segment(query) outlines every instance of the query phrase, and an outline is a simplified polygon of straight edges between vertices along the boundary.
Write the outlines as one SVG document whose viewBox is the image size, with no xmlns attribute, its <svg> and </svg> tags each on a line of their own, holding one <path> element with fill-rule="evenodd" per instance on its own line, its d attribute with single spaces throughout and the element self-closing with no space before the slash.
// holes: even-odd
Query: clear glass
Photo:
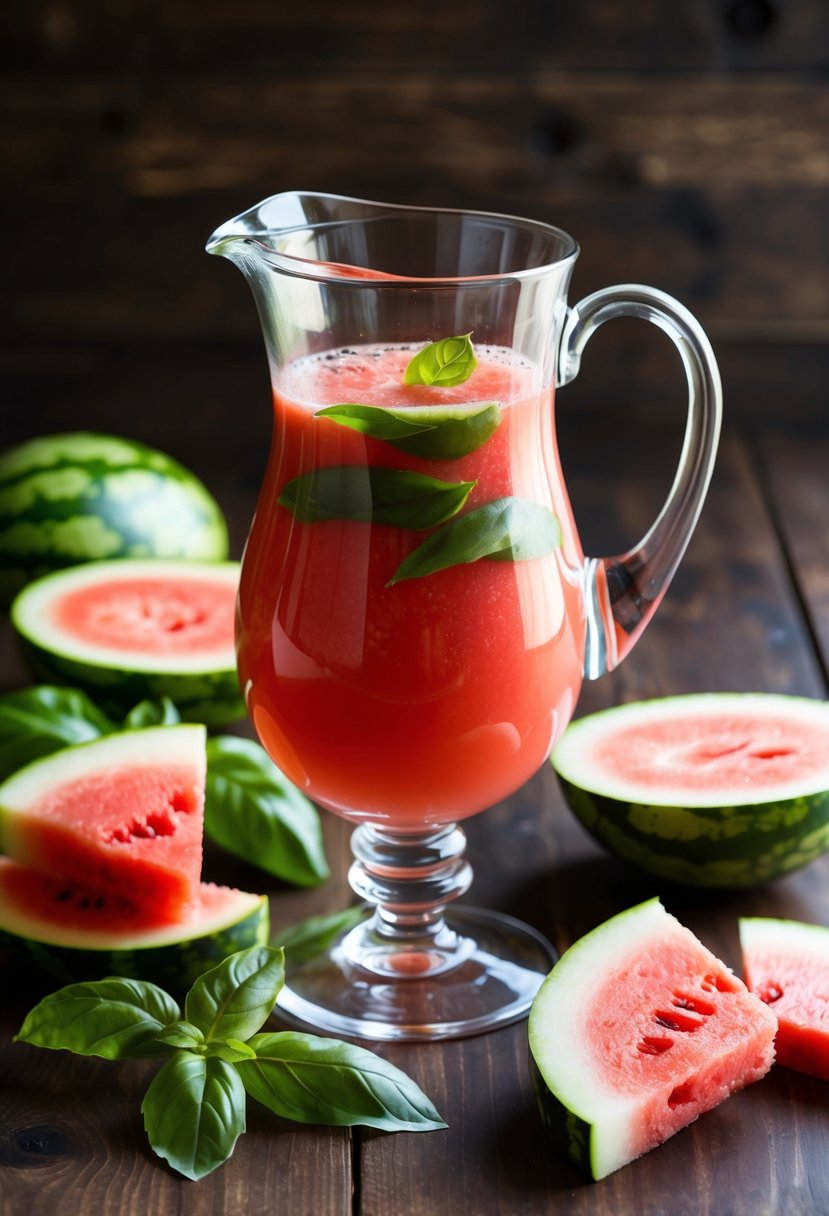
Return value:
<svg viewBox="0 0 829 1216">
<path fill-rule="evenodd" d="M 243 560 L 237 634 L 240 677 L 253 726 L 278 767 L 318 804 L 355 823 L 350 886 L 369 907 L 364 920 L 313 961 L 289 967 L 280 1007 L 300 1021 L 345 1035 L 379 1039 L 438 1039 L 484 1031 L 522 1017 L 554 960 L 553 950 L 533 928 L 456 901 L 473 880 L 460 821 L 512 794 L 542 765 L 575 709 L 582 680 L 609 672 L 629 651 L 660 601 L 690 537 L 710 479 L 719 434 L 721 394 L 716 362 L 699 325 L 679 303 L 652 289 L 635 285 L 605 289 L 568 309 L 567 289 L 578 246 L 565 232 L 533 221 L 482 213 L 387 206 L 327 195 L 291 193 L 274 196 L 217 229 L 207 249 L 231 259 L 244 273 L 256 299 L 270 365 L 275 416 L 272 448 Z M 674 483 L 660 516 L 641 543 L 625 555 L 598 559 L 583 555 L 560 469 L 553 412 L 555 388 L 575 376 L 585 344 L 599 324 L 621 314 L 641 316 L 666 330 L 680 353 L 689 387 L 686 437 Z M 470 334 L 478 364 L 468 376 L 448 385 L 407 383 L 408 362 L 428 343 Z M 414 550 L 444 542 L 444 562 L 410 569 Z M 371 433 L 320 409 L 362 406 Z M 410 441 L 412 418 L 421 438 Z"/>
</svg>

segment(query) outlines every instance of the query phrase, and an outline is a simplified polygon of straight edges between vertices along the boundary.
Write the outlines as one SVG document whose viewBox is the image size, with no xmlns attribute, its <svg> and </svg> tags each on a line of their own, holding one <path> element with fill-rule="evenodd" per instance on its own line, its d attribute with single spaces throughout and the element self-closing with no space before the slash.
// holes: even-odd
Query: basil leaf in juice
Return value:
<svg viewBox="0 0 829 1216">
<path fill-rule="evenodd" d="M 325 417 L 375 439 L 381 440 L 410 455 L 429 460 L 456 460 L 484 445 L 501 422 L 501 411 L 497 402 L 467 407 L 441 406 L 413 406 L 409 408 L 394 408 L 356 403 L 344 403 L 327 407 L 316 412 L 315 417 Z"/>
<path fill-rule="evenodd" d="M 546 507 L 528 500 L 511 497 L 503 497 L 487 503 L 445 524 L 430 534 L 401 564 L 389 582 L 389 586 L 408 579 L 422 577 L 453 566 L 475 562 L 484 558 L 514 561 L 528 560 L 552 553 L 561 543 L 560 527 L 554 514 Z"/>
<path fill-rule="evenodd" d="M 301 475 L 286 484 L 277 500 L 301 522 L 317 522 L 334 519 L 387 524 L 414 530 L 424 530 L 442 523 L 461 510 L 475 482 L 447 482 L 416 472 L 386 468 L 344 465 L 323 467 Z"/>
</svg>

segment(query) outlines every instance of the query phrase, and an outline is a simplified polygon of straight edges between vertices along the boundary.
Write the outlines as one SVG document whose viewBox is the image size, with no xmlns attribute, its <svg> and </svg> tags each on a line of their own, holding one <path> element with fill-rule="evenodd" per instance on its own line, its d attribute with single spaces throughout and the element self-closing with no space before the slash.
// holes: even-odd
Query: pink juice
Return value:
<svg viewBox="0 0 829 1216">
<path fill-rule="evenodd" d="M 549 388 L 539 391 L 537 369 L 502 350 L 477 349 L 478 367 L 464 384 L 451 388 L 406 386 L 402 378 L 413 348 L 369 346 L 306 358 L 290 366 L 275 392 L 275 440 L 245 555 L 239 600 L 237 632 L 240 674 L 252 720 L 265 747 L 287 776 L 319 803 L 348 818 L 407 828 L 446 822 L 478 812 L 514 791 L 538 769 L 572 714 L 582 678 L 584 617 L 580 585 L 581 555 L 559 469 Z M 277 500 L 284 486 L 304 472 L 335 465 L 377 466 L 418 471 L 448 482 L 475 481 L 463 512 L 508 494 L 552 508 L 562 528 L 562 546 L 548 556 L 522 561 L 482 559 L 388 586 L 396 569 L 428 534 L 388 524 L 338 520 L 300 522 Z M 425 460 L 315 414 L 323 405 L 353 403 L 387 406 L 472 406 L 498 401 L 503 415 L 496 432 L 478 449 L 456 460 Z"/>
</svg>

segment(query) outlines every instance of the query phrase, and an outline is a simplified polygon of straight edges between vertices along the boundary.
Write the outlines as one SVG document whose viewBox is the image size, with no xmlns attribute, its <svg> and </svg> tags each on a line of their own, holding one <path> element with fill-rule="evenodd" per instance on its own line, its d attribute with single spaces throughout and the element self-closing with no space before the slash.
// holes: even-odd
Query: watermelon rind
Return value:
<svg viewBox="0 0 829 1216">
<path fill-rule="evenodd" d="M 773 1060 L 774 1014 L 654 898 L 621 912 L 582 937 L 563 954 L 541 986 L 530 1011 L 528 1033 L 533 1079 L 541 1118 L 553 1141 L 589 1176 L 598 1181 L 646 1152 L 742 1087 L 766 1074 Z M 655 1034 L 670 1035 L 653 1010 L 690 1007 L 676 989 L 666 985 L 656 961 L 668 957 L 689 948 L 705 969 L 699 980 L 700 994 L 715 1006 L 718 998 L 738 1009 L 722 1060 L 711 1060 L 713 1071 L 705 1071 L 707 1053 L 720 1051 L 715 1028 L 713 1045 L 699 1051 L 704 1075 L 650 1074 L 647 1059 L 636 1047 L 643 1026 L 652 1026 Z M 625 986 L 627 974 L 648 982 L 647 1007 L 619 1014 L 611 996 L 605 1015 L 590 1006 L 609 978 Z M 636 1083 L 610 1083 L 607 1062 L 615 1067 L 629 1055 L 641 1065 Z M 681 1090 L 688 1091 L 673 1108 L 671 1099 Z M 606 1024 L 588 1021 L 591 1016 Z M 716 1011 L 710 1022 L 717 1025 Z"/>
<path fill-rule="evenodd" d="M 175 587 L 189 580 L 209 581 L 235 589 L 239 583 L 240 563 L 231 561 L 219 562 L 138 561 L 125 559 L 111 562 L 89 562 L 34 580 L 15 597 L 11 607 L 11 620 L 26 662 L 37 679 L 82 689 L 107 713 L 120 717 L 140 701 L 170 697 L 184 721 L 214 726 L 226 725 L 245 717 L 245 707 L 238 680 L 234 639 L 231 631 L 223 647 L 175 656 L 100 648 L 66 636 L 48 620 L 50 606 L 58 597 L 80 588 L 106 585 L 107 581 L 148 578 L 170 581 Z"/>
<path fill-rule="evenodd" d="M 704 888 L 746 888 L 776 879 L 811 863 L 829 848 L 829 703 L 808 698 L 768 693 L 711 693 L 661 698 L 623 705 L 588 715 L 571 723 L 550 757 L 569 807 L 588 832 L 613 855 L 652 876 L 680 885 Z M 816 772 L 774 785 L 746 783 L 725 788 L 712 781 L 710 788 L 690 790 L 671 780 L 669 763 L 650 781 L 637 784 L 602 773 L 591 763 L 590 748 L 619 727 L 661 721 L 670 716 L 717 714 L 730 712 L 762 715 L 770 722 L 802 722 L 826 732 L 825 764 Z"/>
<path fill-rule="evenodd" d="M 195 475 L 171 457 L 140 442 L 101 433 L 80 431 L 42 436 L 23 443 L 0 454 L 0 601 L 5 607 L 26 583 L 50 571 L 85 561 L 127 558 L 222 560 L 228 557 L 228 534 L 225 519 L 214 497 Z"/>
<path fill-rule="evenodd" d="M 22 873 L 25 868 L 0 857 L 0 953 L 8 953 L 18 970 L 18 977 L 30 987 L 94 980 L 114 975 L 153 982 L 172 992 L 185 992 L 200 974 L 236 951 L 258 944 L 267 944 L 269 937 L 269 907 L 267 897 L 211 884 L 202 884 L 203 900 L 187 917 L 174 923 L 148 928 L 131 928 L 129 915 L 125 915 L 123 929 L 96 927 L 97 914 L 93 892 L 89 899 L 88 924 L 69 927 L 60 920 L 63 903 L 57 903 L 54 919 L 21 908 L 5 886 L 4 878 L 10 867 Z M 34 883 L 48 885 L 52 880 L 28 871 Z M 84 899 L 83 888 L 74 888 L 78 899 Z M 69 892 L 60 891 L 61 899 Z"/>
</svg>

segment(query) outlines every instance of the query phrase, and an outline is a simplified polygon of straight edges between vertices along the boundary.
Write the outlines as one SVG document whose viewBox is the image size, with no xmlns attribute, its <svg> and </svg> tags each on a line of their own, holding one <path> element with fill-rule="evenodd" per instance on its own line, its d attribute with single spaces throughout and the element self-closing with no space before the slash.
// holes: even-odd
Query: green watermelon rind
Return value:
<svg viewBox="0 0 829 1216">
<path fill-rule="evenodd" d="M 93 562 L 49 574 L 30 583 L 15 598 L 11 606 L 11 620 L 25 661 L 38 680 L 71 686 L 86 692 L 108 715 L 121 716 L 141 700 L 171 698 L 184 721 L 219 727 L 244 718 L 246 710 L 238 679 L 233 637 L 220 654 L 201 657 L 197 668 L 193 659 L 174 661 L 138 654 L 116 658 L 103 654 L 95 660 L 89 647 L 83 657 L 72 651 L 72 642 L 46 638 L 34 619 L 46 597 L 99 580 L 145 575 L 162 578 L 185 579 L 189 576 L 239 584 L 240 563 L 234 562 L 121 561 Z"/>
<path fill-rule="evenodd" d="M 770 797 L 761 789 L 748 789 L 730 805 L 718 803 L 716 793 L 688 797 L 679 788 L 671 799 L 653 802 L 622 795 L 623 785 L 615 795 L 591 773 L 578 768 L 568 752 L 582 730 L 602 730 L 630 713 L 654 714 L 708 706 L 715 711 L 732 706 L 746 709 L 761 705 L 770 711 L 806 713 L 825 724 L 829 744 L 829 706 L 819 701 L 777 694 L 701 694 L 666 698 L 620 706 L 580 719 L 569 727 L 551 758 L 569 808 L 589 833 L 614 856 L 652 876 L 683 886 L 732 889 L 746 888 L 769 882 L 810 864 L 829 848 L 829 747 L 826 774 L 801 785 L 801 791 L 789 797 Z"/>
<path fill-rule="evenodd" d="M 16 446 L 0 456 L 0 601 L 5 607 L 25 584 L 49 571 L 89 560 L 154 557 L 220 561 L 228 557 L 228 533 L 225 519 L 215 499 L 197 477 L 173 458 L 140 442 L 94 432 L 70 432 L 36 438 Z"/>
<path fill-rule="evenodd" d="M 268 943 L 270 926 L 268 898 L 234 891 L 239 898 L 221 923 L 216 923 L 208 930 L 201 932 L 196 919 L 142 934 L 134 932 L 126 935 L 121 945 L 114 933 L 107 934 L 100 945 L 94 945 L 94 933 L 78 931 L 75 945 L 48 940 L 48 929 L 15 920 L 11 909 L 0 898 L 0 952 L 6 952 L 37 979 L 64 984 L 99 979 L 114 975 L 153 982 L 174 993 L 186 991 L 203 972 L 238 950 Z M 65 928 L 60 936 L 68 937 Z"/>
</svg>

